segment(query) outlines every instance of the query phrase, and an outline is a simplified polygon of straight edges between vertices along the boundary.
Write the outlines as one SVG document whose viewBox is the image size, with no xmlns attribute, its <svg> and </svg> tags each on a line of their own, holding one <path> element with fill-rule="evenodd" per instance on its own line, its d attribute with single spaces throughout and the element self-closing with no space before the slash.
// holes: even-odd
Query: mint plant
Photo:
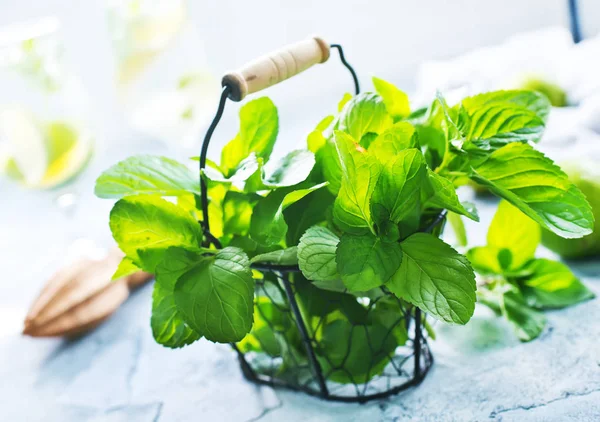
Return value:
<svg viewBox="0 0 600 422">
<path fill-rule="evenodd" d="M 467 256 L 480 277 L 477 294 L 479 302 L 487 306 L 510 322 L 520 340 L 529 341 L 539 336 L 546 325 L 546 319 L 541 310 L 563 308 L 593 298 L 594 294 L 578 279 L 564 263 L 544 258 L 535 258 L 535 252 L 541 240 L 541 231 L 540 226 L 508 202 L 501 201 L 487 233 L 487 246 L 473 247 L 467 252 Z"/>
<path fill-rule="evenodd" d="M 468 259 L 438 238 L 446 211 L 478 221 L 476 207 L 459 199 L 455 188 L 472 180 L 487 187 L 497 195 L 508 200 L 537 223 L 563 237 L 581 237 L 592 231 L 593 217 L 584 196 L 551 161 L 531 146 L 541 138 L 550 105 L 544 96 L 530 91 L 500 91 L 470 97 L 450 107 L 439 93 L 429 108 L 412 111 L 406 94 L 388 82 L 374 78 L 376 91 L 342 98 L 336 114 L 325 117 L 307 137 L 307 148 L 272 158 L 279 125 L 277 109 L 267 97 L 250 101 L 241 108 L 239 133 L 223 148 L 219 163 L 210 161 L 200 176 L 184 165 L 164 157 L 134 156 L 117 164 L 98 177 L 95 193 L 100 197 L 118 199 L 110 214 L 110 228 L 125 257 L 115 278 L 140 269 L 156 274 L 151 323 L 156 342 L 168 347 L 182 347 L 203 337 L 213 342 L 236 343 L 241 352 L 261 352 L 288 362 L 306 359 L 294 321 L 281 310 L 285 301 L 275 273 L 260 270 L 262 264 L 277 264 L 301 269 L 290 276 L 309 335 L 320 340 L 315 357 L 336 382 L 365 382 L 383 371 L 397 347 L 408 342 L 408 328 L 402 308 L 414 315 L 417 307 L 433 317 L 449 323 L 466 324 L 472 316 L 476 300 L 475 275 Z M 203 230 L 198 176 L 206 180 L 210 234 Z M 267 280 L 273 290 L 265 294 Z"/>
</svg>

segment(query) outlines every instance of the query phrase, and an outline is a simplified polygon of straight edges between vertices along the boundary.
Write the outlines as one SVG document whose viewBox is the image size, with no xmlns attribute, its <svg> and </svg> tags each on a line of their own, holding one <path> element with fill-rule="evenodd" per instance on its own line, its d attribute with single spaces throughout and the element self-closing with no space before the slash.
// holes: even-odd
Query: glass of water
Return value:
<svg viewBox="0 0 600 422">
<path fill-rule="evenodd" d="M 190 22 L 187 2 L 183 0 L 106 0 L 109 31 L 117 65 L 115 80 L 119 99 L 132 126 L 149 137 L 164 141 L 167 145 L 185 149 L 198 146 L 199 135 L 214 113 L 220 90 L 219 82 L 209 70 L 200 36 Z"/>
<path fill-rule="evenodd" d="M 69 184 L 85 169 L 92 156 L 94 142 L 88 123 L 87 99 L 81 84 L 65 63 L 63 45 L 60 34 L 60 24 L 56 18 L 48 17 L 32 22 L 15 24 L 0 29 L 0 121 L 0 172 L 6 177 L 21 186 L 32 189 L 55 189 Z"/>
</svg>

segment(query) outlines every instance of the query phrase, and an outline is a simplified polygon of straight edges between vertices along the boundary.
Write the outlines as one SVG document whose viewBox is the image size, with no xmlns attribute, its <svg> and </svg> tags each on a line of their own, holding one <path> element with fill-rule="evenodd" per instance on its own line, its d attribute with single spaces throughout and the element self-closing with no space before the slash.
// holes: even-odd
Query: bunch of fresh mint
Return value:
<svg viewBox="0 0 600 422">
<path fill-rule="evenodd" d="M 239 134 L 222 149 L 220 163 L 210 162 L 203 174 L 208 186 L 210 231 L 225 248 L 202 248 L 204 237 L 200 224 L 198 175 L 185 165 L 163 157 L 135 156 L 117 164 L 97 178 L 96 195 L 106 198 L 119 198 L 110 214 L 110 228 L 125 257 L 114 278 L 142 269 L 156 274 L 151 324 L 156 341 L 168 347 L 181 347 L 202 337 L 215 342 L 238 342 L 243 350 L 258 350 L 274 356 L 303 354 L 301 348 L 286 347 L 298 341 L 297 329 L 272 298 L 256 290 L 256 280 L 272 279 L 275 275 L 251 270 L 252 263 L 298 264 L 301 271 L 290 275 L 303 314 L 313 335 L 321 339 L 317 358 L 332 365 L 343 361 L 354 380 L 366 380 L 382 371 L 396 347 L 407 341 L 406 324 L 398 324 L 403 307 L 417 307 L 444 322 L 466 324 L 473 314 L 476 297 L 475 275 L 468 260 L 440 239 L 426 230 L 444 210 L 478 220 L 474 207 L 459 200 L 455 187 L 473 180 L 509 201 L 542 226 L 564 237 L 580 237 L 591 232 L 594 220 L 584 196 L 550 160 L 531 146 L 541 138 L 550 105 L 544 96 L 530 91 L 498 91 L 470 97 L 451 107 L 440 94 L 428 108 L 411 112 L 407 96 L 390 83 L 374 78 L 376 92 L 344 97 L 335 116 L 327 116 L 308 136 L 306 149 L 293 151 L 280 158 L 271 158 L 279 126 L 277 109 L 267 97 L 250 101 L 241 108 Z M 385 297 L 366 312 L 369 299 Z"/>
<path fill-rule="evenodd" d="M 484 304 L 510 322 L 520 340 L 529 341 L 540 335 L 546 324 L 546 319 L 541 310 L 563 308 L 593 298 L 594 294 L 578 279 L 564 263 L 544 258 L 535 258 L 535 252 L 541 240 L 541 231 L 540 226 L 507 201 L 501 201 L 487 233 L 487 245 L 471 248 L 466 255 L 480 277 L 477 294 L 479 302 Z"/>
</svg>

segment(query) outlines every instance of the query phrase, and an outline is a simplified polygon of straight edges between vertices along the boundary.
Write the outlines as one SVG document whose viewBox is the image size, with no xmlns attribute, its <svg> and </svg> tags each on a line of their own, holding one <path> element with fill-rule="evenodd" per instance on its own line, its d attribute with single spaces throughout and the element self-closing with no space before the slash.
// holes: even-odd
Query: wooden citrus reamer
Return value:
<svg viewBox="0 0 600 422">
<path fill-rule="evenodd" d="M 124 254 L 114 247 L 103 260 L 95 260 L 84 258 L 58 270 L 48 281 L 28 311 L 24 324 L 23 334 L 35 337 L 73 336 L 81 334 L 94 328 L 112 315 L 129 296 L 132 290 L 150 280 L 153 276 L 148 273 L 140 271 L 116 280 L 111 280 Z"/>
</svg>

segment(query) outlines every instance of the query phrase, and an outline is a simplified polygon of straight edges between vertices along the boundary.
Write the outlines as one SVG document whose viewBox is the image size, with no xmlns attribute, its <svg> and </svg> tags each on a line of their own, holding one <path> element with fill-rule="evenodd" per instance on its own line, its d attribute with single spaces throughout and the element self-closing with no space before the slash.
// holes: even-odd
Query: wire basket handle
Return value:
<svg viewBox="0 0 600 422">
<path fill-rule="evenodd" d="M 330 58 L 330 48 L 337 49 L 342 63 L 350 72 L 354 81 L 355 95 L 361 91 L 356 73 L 352 67 L 346 60 L 341 45 L 337 44 L 328 44 L 321 38 L 315 36 L 288 46 L 261 57 L 245 65 L 236 71 L 228 72 L 222 79 L 223 88 L 216 114 L 208 129 L 202 144 L 199 163 L 200 175 L 200 197 L 203 219 L 200 223 L 203 229 L 205 239 L 203 245 L 207 247 L 211 244 L 218 248 L 222 248 L 219 240 L 210 233 L 207 185 L 203 172 L 206 167 L 208 149 L 212 135 L 222 116 L 227 98 L 237 102 L 242 100 L 249 94 L 255 93 L 288 79 L 306 70 L 316 64 L 325 62 Z"/>
<path fill-rule="evenodd" d="M 322 38 L 315 36 L 272 52 L 248 63 L 237 70 L 225 74 L 222 80 L 222 86 L 230 86 L 229 99 L 237 102 L 242 100 L 248 95 L 262 90 L 279 83 L 308 69 L 316 64 L 326 62 L 330 56 L 330 47 Z"/>
</svg>

